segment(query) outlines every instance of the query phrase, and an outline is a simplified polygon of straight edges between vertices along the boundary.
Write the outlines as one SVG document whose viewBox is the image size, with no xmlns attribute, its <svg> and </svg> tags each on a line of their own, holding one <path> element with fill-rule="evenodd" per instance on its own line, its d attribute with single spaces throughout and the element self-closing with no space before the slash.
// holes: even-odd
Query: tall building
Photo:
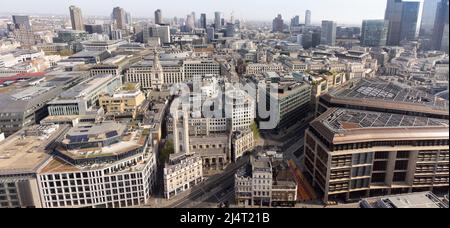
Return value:
<svg viewBox="0 0 450 228">
<path fill-rule="evenodd" d="M 198 24 L 196 14 L 195 12 L 191 12 L 192 17 L 194 22 L 194 28 L 196 28 Z"/>
<path fill-rule="evenodd" d="M 336 32 L 337 26 L 336 22 L 332 21 L 322 21 L 321 41 L 321 45 L 322 43 L 324 45 L 335 46 L 336 42 Z"/>
<path fill-rule="evenodd" d="M 420 1 L 410 2 L 404 1 L 403 4 L 401 23 L 400 37 L 400 41 L 407 40 L 414 40 L 418 37 L 419 25 L 419 17 L 422 3 Z"/>
<path fill-rule="evenodd" d="M 117 29 L 126 29 L 126 13 L 124 9 L 119 7 L 115 7 L 113 10 L 112 18 L 115 22 L 117 27 Z"/>
<path fill-rule="evenodd" d="M 283 15 L 279 14 L 278 15 L 273 21 L 273 27 L 272 31 L 275 32 L 283 32 L 284 30 L 284 19 L 283 21 L 282 16 Z"/>
<path fill-rule="evenodd" d="M 387 2 L 387 6 L 385 14 L 385 20 L 389 21 L 389 28 L 387 44 L 391 46 L 399 45 L 399 44 L 401 40 L 400 36 L 401 26 L 402 13 L 403 5 L 401 0 L 388 0 Z"/>
<path fill-rule="evenodd" d="M 310 26 L 311 24 L 311 11 L 309 10 L 308 9 L 305 13 L 305 24 L 306 26 Z"/>
<path fill-rule="evenodd" d="M 438 6 L 438 3 L 442 0 L 424 0 L 424 2 L 421 20 L 420 36 L 423 37 L 430 37 L 432 36 L 435 22 L 436 14 Z"/>
<path fill-rule="evenodd" d="M 305 155 L 304 162 L 306 169 L 305 175 L 312 183 L 324 202 L 340 200 L 358 200 L 369 197 L 427 191 L 448 192 L 449 182 L 449 134 L 448 119 L 434 119 L 422 116 L 418 116 L 337 108 L 331 108 L 311 123 L 305 138 Z"/>
<path fill-rule="evenodd" d="M 69 7 L 71 20 L 72 29 L 75 30 L 81 31 L 84 30 L 84 24 L 82 14 L 82 12 L 80 8 L 75 6 L 71 6 Z"/>
<path fill-rule="evenodd" d="M 449 32 L 449 0 L 441 0 L 438 5 L 435 20 L 433 31 L 433 38 L 432 38 L 435 50 L 440 50 L 448 52 Z"/>
<path fill-rule="evenodd" d="M 155 11 L 155 24 L 162 24 L 162 13 L 161 9 L 159 9 Z"/>
<path fill-rule="evenodd" d="M 418 34 L 419 16 L 422 3 L 417 1 L 388 0 L 385 15 L 385 20 L 389 21 L 389 28 L 387 45 L 394 46 L 399 45 L 401 40 L 413 40 L 417 38 Z"/>
<path fill-rule="evenodd" d="M 361 45 L 366 46 L 373 47 L 386 46 L 387 42 L 387 38 L 389 26 L 389 22 L 385 20 L 364 20 L 362 26 L 361 41 Z"/>
<path fill-rule="evenodd" d="M 195 29 L 195 23 L 194 18 L 192 14 L 188 14 L 186 20 L 185 26 L 188 32 L 189 30 L 189 32 Z"/>
<path fill-rule="evenodd" d="M 200 28 L 207 29 L 207 18 L 205 13 L 202 13 L 200 19 Z"/>
<path fill-rule="evenodd" d="M 31 24 L 29 16 L 14 15 L 12 16 L 13 22 L 16 28 L 23 27 L 27 30 L 31 31 Z"/>
<path fill-rule="evenodd" d="M 215 18 L 214 22 L 215 26 L 215 30 L 217 31 L 221 29 L 221 12 L 215 12 Z"/>
<path fill-rule="evenodd" d="M 300 24 L 300 18 L 298 15 L 294 17 L 291 19 L 291 27 L 299 26 Z"/>
<path fill-rule="evenodd" d="M 132 24 L 132 16 L 130 12 L 126 12 L 125 15 L 125 22 L 126 24 L 131 26 Z"/>
</svg>

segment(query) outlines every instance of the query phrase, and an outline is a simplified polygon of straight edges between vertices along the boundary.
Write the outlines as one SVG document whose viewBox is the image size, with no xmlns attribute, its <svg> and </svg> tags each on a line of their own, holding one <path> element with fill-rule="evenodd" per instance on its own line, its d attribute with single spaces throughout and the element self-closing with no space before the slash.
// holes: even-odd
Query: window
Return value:
<svg viewBox="0 0 450 228">
<path fill-rule="evenodd" d="M 403 160 L 405 161 L 397 161 L 395 165 L 395 170 L 406 170 L 408 169 L 408 165 L 409 161 L 407 160 Z"/>
<path fill-rule="evenodd" d="M 386 174 L 384 173 L 374 173 L 372 176 L 372 183 L 383 183 L 385 182 Z"/>
<path fill-rule="evenodd" d="M 376 171 L 385 171 L 387 168 L 387 161 L 376 161 L 375 163 L 374 161 L 373 170 Z"/>
<path fill-rule="evenodd" d="M 399 151 L 397 154 L 397 158 L 401 158 L 404 159 L 409 158 L 410 154 L 410 152 L 408 151 Z"/>
<path fill-rule="evenodd" d="M 394 174 L 394 176 L 393 181 L 396 182 L 405 182 L 406 180 L 406 173 L 404 172 L 398 172 Z"/>
</svg>

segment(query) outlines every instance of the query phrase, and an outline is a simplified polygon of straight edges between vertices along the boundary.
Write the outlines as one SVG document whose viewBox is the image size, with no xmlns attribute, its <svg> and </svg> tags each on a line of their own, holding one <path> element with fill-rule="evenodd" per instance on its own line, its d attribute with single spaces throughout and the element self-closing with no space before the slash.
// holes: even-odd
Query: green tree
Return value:
<svg viewBox="0 0 450 228">
<path fill-rule="evenodd" d="M 260 134 L 259 129 L 256 123 L 257 122 L 253 122 L 251 126 L 250 126 L 252 130 L 254 135 L 254 139 L 257 140 L 261 139 L 260 138 Z"/>
<path fill-rule="evenodd" d="M 166 142 L 164 147 L 160 154 L 159 160 L 161 164 L 169 161 L 170 155 L 171 153 L 172 155 L 175 151 L 174 144 L 172 140 L 170 140 Z"/>
</svg>

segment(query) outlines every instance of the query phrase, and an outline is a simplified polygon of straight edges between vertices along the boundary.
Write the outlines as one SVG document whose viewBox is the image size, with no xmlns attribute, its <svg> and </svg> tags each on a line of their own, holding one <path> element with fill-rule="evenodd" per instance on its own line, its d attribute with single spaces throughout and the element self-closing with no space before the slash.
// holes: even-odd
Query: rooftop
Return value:
<svg viewBox="0 0 450 228">
<path fill-rule="evenodd" d="M 440 200 L 439 200 L 437 196 L 430 192 L 423 192 L 421 193 L 417 193 L 401 195 L 393 196 L 378 198 L 364 199 L 366 200 L 361 201 L 361 207 L 364 208 L 448 208 L 448 205 L 446 205 Z"/>
<path fill-rule="evenodd" d="M 362 79 L 359 81 L 349 83 L 345 86 L 332 91 L 327 95 L 337 99 L 345 99 L 369 102 L 382 102 L 382 105 L 393 105 L 397 108 L 403 108 L 401 105 L 405 105 L 409 106 L 404 108 L 413 107 L 416 109 L 429 109 L 437 111 L 444 111 L 448 113 L 449 109 L 449 102 L 441 98 L 432 95 L 425 92 L 416 90 L 397 83 L 384 81 L 377 79 Z"/>
<path fill-rule="evenodd" d="M 443 119 L 437 119 L 388 113 L 346 109 L 332 108 L 325 112 L 311 123 L 311 126 L 318 131 L 331 142 L 335 143 L 355 141 L 386 140 L 393 140 L 402 138 L 406 138 L 410 140 L 419 139 L 424 139 L 428 138 L 433 139 L 439 138 L 448 139 L 449 120 Z"/>
<path fill-rule="evenodd" d="M 73 99 L 83 97 L 95 90 L 96 90 L 102 85 L 108 81 L 114 78 L 116 76 L 110 75 L 99 75 L 97 76 L 89 79 L 81 83 L 62 93 L 60 96 L 61 99 Z"/>
<path fill-rule="evenodd" d="M 21 131 L 0 142 L 0 174 L 11 174 L 36 172 L 39 167 L 50 158 L 50 155 L 46 153 L 46 147 L 51 141 L 53 137 L 57 136 L 62 132 L 64 128 L 57 125 L 50 125 L 46 126 L 35 126 Z"/>
</svg>

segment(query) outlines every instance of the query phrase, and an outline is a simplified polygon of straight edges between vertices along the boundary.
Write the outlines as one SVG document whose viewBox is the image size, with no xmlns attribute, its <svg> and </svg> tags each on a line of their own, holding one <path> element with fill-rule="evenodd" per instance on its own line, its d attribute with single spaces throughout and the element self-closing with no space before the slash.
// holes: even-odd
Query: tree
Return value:
<svg viewBox="0 0 450 228">
<path fill-rule="evenodd" d="M 161 164 L 165 163 L 165 162 L 169 161 L 170 155 L 171 153 L 172 155 L 175 151 L 174 144 L 172 140 L 170 140 L 166 142 L 164 147 L 160 154 L 159 160 Z"/>
<path fill-rule="evenodd" d="M 252 130 L 254 135 L 254 139 L 257 140 L 259 140 L 260 136 L 259 128 L 258 127 L 256 123 L 257 122 L 253 122 L 251 126 L 250 126 Z"/>
</svg>

